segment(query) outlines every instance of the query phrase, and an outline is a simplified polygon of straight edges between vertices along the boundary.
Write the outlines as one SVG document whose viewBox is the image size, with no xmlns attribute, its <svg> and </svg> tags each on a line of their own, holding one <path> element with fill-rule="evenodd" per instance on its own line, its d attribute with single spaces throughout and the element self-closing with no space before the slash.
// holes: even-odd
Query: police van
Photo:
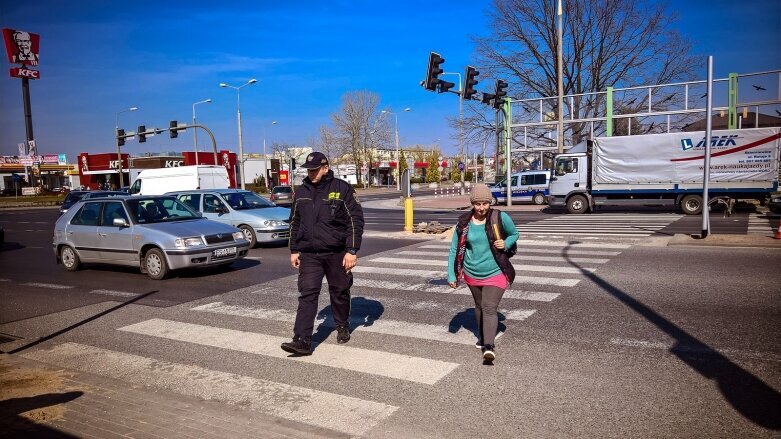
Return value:
<svg viewBox="0 0 781 439">
<path fill-rule="evenodd" d="M 538 205 L 544 204 L 548 201 L 550 180 L 551 175 L 550 171 L 531 170 L 516 173 L 511 176 L 511 190 L 513 202 L 532 202 Z M 492 197 L 492 204 L 502 203 L 506 203 L 507 187 L 506 179 L 505 179 L 491 187 Z"/>
</svg>

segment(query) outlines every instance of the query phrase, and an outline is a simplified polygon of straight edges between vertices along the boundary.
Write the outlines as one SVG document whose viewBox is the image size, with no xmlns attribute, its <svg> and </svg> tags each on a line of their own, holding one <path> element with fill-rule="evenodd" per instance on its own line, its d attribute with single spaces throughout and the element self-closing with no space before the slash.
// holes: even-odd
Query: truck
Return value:
<svg viewBox="0 0 781 439">
<path fill-rule="evenodd" d="M 564 206 L 570 214 L 583 214 L 605 205 L 671 205 L 680 208 L 685 214 L 696 215 L 702 213 L 705 146 L 705 131 L 597 138 L 587 142 L 583 151 L 569 150 L 555 158 L 554 175 L 551 179 L 549 206 Z M 778 191 L 779 169 L 779 152 L 781 148 L 781 127 L 712 131 L 710 172 L 708 197 L 711 204 L 718 202 L 733 203 L 742 200 L 756 200 L 764 205 L 773 192 Z"/>
<path fill-rule="evenodd" d="M 202 189 L 219 189 L 230 188 L 230 182 L 226 167 L 214 165 L 192 165 L 167 168 L 147 169 L 140 172 L 129 189 L 130 195 L 161 195 L 167 192 Z"/>
</svg>

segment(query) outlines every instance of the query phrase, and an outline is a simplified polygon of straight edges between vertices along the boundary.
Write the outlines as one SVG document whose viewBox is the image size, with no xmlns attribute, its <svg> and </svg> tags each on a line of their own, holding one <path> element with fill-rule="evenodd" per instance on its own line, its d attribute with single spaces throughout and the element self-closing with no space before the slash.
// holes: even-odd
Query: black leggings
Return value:
<svg viewBox="0 0 781 439">
<path fill-rule="evenodd" d="M 498 318 L 497 311 L 499 303 L 505 291 L 506 290 L 495 286 L 468 286 L 473 296 L 475 303 L 475 310 L 476 318 L 479 334 L 479 340 L 485 345 L 493 345 L 498 328 Z"/>
</svg>

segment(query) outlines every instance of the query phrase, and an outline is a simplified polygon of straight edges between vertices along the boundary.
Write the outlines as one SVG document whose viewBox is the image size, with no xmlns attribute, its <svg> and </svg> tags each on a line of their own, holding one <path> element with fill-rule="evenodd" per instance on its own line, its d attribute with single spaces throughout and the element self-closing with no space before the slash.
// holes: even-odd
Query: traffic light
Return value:
<svg viewBox="0 0 781 439">
<path fill-rule="evenodd" d="M 439 80 L 439 88 L 438 92 L 440 93 L 444 93 L 448 91 L 455 86 L 455 83 L 442 80 Z"/>
<path fill-rule="evenodd" d="M 479 72 L 475 68 L 471 66 L 466 66 L 464 89 L 462 98 L 466 100 L 470 100 L 476 93 L 475 87 L 478 83 L 476 77 L 479 76 Z"/>
<path fill-rule="evenodd" d="M 505 96 L 507 96 L 507 91 L 508 83 L 502 80 L 496 80 L 495 91 L 494 105 L 493 105 L 495 109 L 501 109 L 505 102 Z"/>
<path fill-rule="evenodd" d="M 481 102 L 486 105 L 493 106 L 493 102 L 495 98 L 494 94 L 487 93 L 483 92 L 482 95 Z"/>
<path fill-rule="evenodd" d="M 173 120 L 169 122 L 169 130 L 170 138 L 177 138 L 178 136 L 178 128 L 177 130 L 178 125 L 177 121 Z"/>
<path fill-rule="evenodd" d="M 146 142 L 146 136 L 145 131 L 146 133 L 145 125 L 140 125 L 137 130 L 138 140 L 139 143 L 143 143 Z"/>
<path fill-rule="evenodd" d="M 121 146 L 125 145 L 125 130 L 123 129 L 117 128 L 116 132 L 117 138 L 117 146 Z"/>
<path fill-rule="evenodd" d="M 445 59 L 435 52 L 430 52 L 428 63 L 426 78 L 422 84 L 425 89 L 431 91 L 436 91 L 440 81 L 438 77 L 444 70 L 439 66 L 444 63 Z"/>
</svg>

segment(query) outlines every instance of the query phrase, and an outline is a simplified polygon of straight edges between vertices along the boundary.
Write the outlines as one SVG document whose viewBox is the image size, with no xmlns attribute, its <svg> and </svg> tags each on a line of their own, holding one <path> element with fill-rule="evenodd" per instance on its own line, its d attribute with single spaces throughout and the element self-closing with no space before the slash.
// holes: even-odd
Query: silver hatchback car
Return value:
<svg viewBox="0 0 781 439">
<path fill-rule="evenodd" d="M 163 279 L 172 270 L 190 267 L 214 266 L 231 263 L 246 256 L 250 244 L 241 231 L 234 227 L 204 218 L 174 198 L 163 196 L 137 197 L 129 195 L 109 198 L 80 201 L 59 218 L 55 224 L 53 240 L 53 249 L 58 263 L 62 263 L 66 270 L 75 271 L 84 263 L 97 263 L 138 267 L 152 279 Z"/>
</svg>

